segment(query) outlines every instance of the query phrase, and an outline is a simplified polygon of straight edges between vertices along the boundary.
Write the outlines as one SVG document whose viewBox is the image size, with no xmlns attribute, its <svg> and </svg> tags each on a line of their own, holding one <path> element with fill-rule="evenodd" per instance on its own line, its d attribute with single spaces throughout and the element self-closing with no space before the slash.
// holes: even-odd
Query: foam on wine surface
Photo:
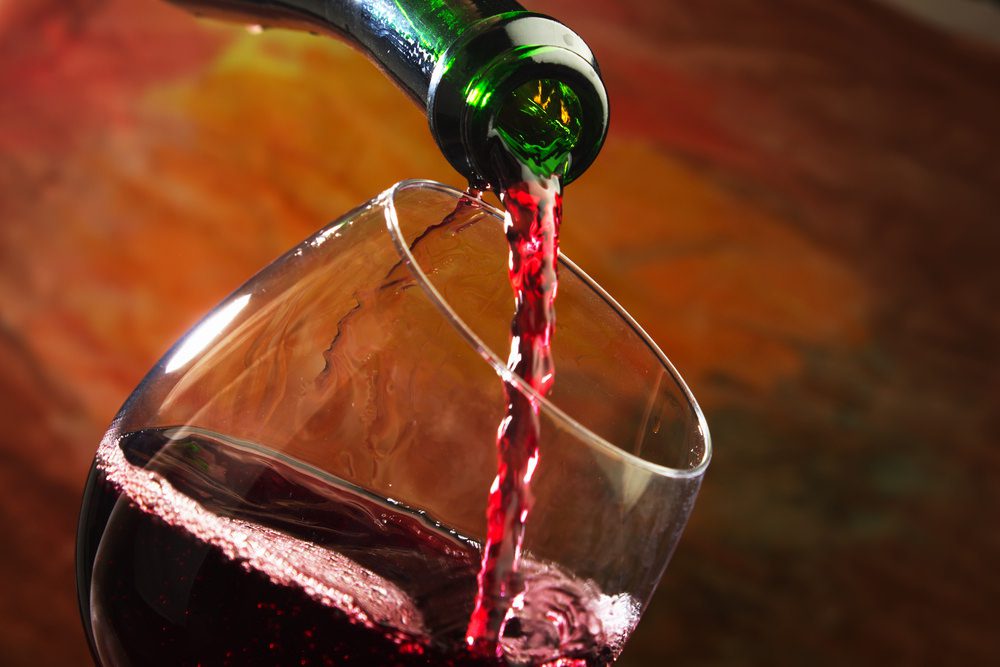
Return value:
<svg viewBox="0 0 1000 667">
<path fill-rule="evenodd" d="M 554 565 L 523 559 L 521 571 L 525 587 L 521 608 L 509 623 L 497 658 L 470 653 L 464 642 L 465 625 L 475 596 L 480 545 L 435 522 L 432 517 L 329 476 L 256 445 L 193 429 L 159 429 L 104 440 L 95 463 L 93 492 L 104 497 L 90 506 L 108 510 L 85 521 L 96 534 L 94 553 L 90 554 L 91 596 L 86 602 L 100 654 L 106 664 L 337 664 L 450 665 L 597 665 L 610 663 L 637 619 L 637 603 L 626 595 L 604 596 L 592 582 L 575 579 Z"/>
</svg>

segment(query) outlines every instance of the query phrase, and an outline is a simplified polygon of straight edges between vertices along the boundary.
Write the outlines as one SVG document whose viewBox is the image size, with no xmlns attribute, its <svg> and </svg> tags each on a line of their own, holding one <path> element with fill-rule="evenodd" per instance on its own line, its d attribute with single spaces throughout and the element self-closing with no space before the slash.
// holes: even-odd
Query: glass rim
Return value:
<svg viewBox="0 0 1000 667">
<path fill-rule="evenodd" d="M 705 446 L 699 461 L 691 468 L 676 468 L 660 464 L 627 451 L 590 430 L 507 368 L 506 364 L 463 320 L 431 282 L 410 249 L 399 226 L 395 200 L 398 193 L 411 189 L 429 189 L 451 196 L 458 200 L 470 196 L 453 187 L 436 181 L 424 179 L 407 179 L 394 184 L 378 196 L 376 201 L 382 205 L 387 228 L 397 252 L 431 301 L 445 317 L 448 322 L 494 370 L 504 381 L 512 384 L 522 393 L 538 401 L 541 407 L 552 419 L 584 441 L 626 462 L 661 476 L 684 479 L 696 478 L 703 475 L 712 457 L 712 442 L 705 417 L 696 399 L 685 381 L 670 360 L 634 318 L 599 284 L 564 254 L 560 252 L 558 263 L 577 277 L 588 287 L 604 299 L 607 304 L 640 338 L 680 389 L 695 419 L 696 426 Z M 481 199 L 476 201 L 484 211 L 502 221 L 505 213 Z"/>
</svg>

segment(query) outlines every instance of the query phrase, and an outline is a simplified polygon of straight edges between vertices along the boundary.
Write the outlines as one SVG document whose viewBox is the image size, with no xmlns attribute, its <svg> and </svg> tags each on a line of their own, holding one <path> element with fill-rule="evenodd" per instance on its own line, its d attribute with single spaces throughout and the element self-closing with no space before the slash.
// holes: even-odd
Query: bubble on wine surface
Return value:
<svg viewBox="0 0 1000 667">
<path fill-rule="evenodd" d="M 482 546 L 397 501 L 387 500 L 256 444 L 187 426 L 106 435 L 95 462 L 99 491 L 114 504 L 97 526 L 98 545 L 89 566 L 94 574 L 89 608 L 101 655 L 123 655 L 133 659 L 179 660 L 208 658 L 219 645 L 252 657 L 273 644 L 258 633 L 272 633 L 286 639 L 308 624 L 310 647 L 287 645 L 288 656 L 307 648 L 317 657 L 353 653 L 358 660 L 400 659 L 399 665 L 497 666 L 528 665 L 592 667 L 613 662 L 639 617 L 639 604 L 627 594 L 607 595 L 593 581 L 577 578 L 554 563 L 539 562 L 526 553 L 521 570 L 524 586 L 500 642 L 501 656 L 492 658 L 467 653 L 463 632 L 474 597 Z M 211 640 L 192 635 L 186 620 L 207 613 Z M 169 622 L 169 627 L 143 620 L 146 610 Z M 222 581 L 202 580 L 204 571 L 224 575 Z M 294 590 L 317 604 L 311 608 L 296 599 Z M 308 619 L 323 619 L 324 635 Z M 367 629 L 360 635 L 337 623 Z M 149 648 L 150 637 L 167 648 Z M 270 624 L 291 624 L 285 632 Z"/>
<path fill-rule="evenodd" d="M 324 548 L 254 522 L 223 516 L 209 511 L 198 502 L 178 490 L 158 473 L 131 465 L 119 445 L 119 438 L 106 436 L 99 447 L 96 464 L 110 482 L 143 511 L 187 532 L 201 541 L 219 548 L 228 559 L 242 562 L 245 568 L 259 571 L 276 584 L 301 588 L 309 596 L 324 605 L 339 608 L 352 618 L 365 624 L 419 636 L 426 633 L 422 616 L 409 597 L 392 583 L 335 551 Z"/>
</svg>

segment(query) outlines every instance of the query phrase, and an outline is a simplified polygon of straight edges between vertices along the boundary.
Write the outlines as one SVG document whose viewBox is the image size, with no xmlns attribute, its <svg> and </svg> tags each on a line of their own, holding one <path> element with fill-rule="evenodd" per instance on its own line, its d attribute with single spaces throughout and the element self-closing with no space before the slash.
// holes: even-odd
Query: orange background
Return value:
<svg viewBox="0 0 1000 667">
<path fill-rule="evenodd" d="M 559 17 L 589 40 L 603 66 L 613 107 L 611 135 L 599 160 L 567 193 L 563 248 L 628 308 L 674 360 L 704 404 L 716 443 L 716 455 L 688 530 L 652 606 L 620 664 L 981 663 L 999 659 L 995 607 L 1000 595 L 997 473 L 1000 208 L 1000 52 L 869 2 L 772 1 L 539 0 L 527 6 Z M 194 19 L 168 5 L 150 0 L 25 0 L 0 4 L 0 518 L 5 535 L 0 555 L 0 654 L 9 665 L 87 664 L 73 584 L 73 535 L 82 485 L 97 442 L 122 401 L 169 345 L 232 288 L 308 233 L 402 178 L 427 177 L 461 185 L 434 146 L 421 113 L 362 57 L 337 42 L 274 30 L 261 35 Z"/>
</svg>

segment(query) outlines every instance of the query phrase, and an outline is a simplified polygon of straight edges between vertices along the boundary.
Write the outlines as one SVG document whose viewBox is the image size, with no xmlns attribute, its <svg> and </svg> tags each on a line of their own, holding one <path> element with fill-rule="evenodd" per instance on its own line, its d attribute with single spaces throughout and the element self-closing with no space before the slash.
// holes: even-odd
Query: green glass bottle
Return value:
<svg viewBox="0 0 1000 667">
<path fill-rule="evenodd" d="M 584 172 L 601 150 L 609 123 L 607 95 L 593 53 L 578 35 L 555 19 L 526 11 L 510 0 L 170 0 L 197 13 L 268 26 L 297 28 L 341 37 L 361 48 L 426 111 L 432 133 L 447 160 L 476 188 L 494 184 L 497 148 L 502 145 L 536 173 L 559 173 L 566 184 Z"/>
</svg>

